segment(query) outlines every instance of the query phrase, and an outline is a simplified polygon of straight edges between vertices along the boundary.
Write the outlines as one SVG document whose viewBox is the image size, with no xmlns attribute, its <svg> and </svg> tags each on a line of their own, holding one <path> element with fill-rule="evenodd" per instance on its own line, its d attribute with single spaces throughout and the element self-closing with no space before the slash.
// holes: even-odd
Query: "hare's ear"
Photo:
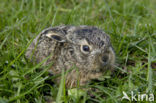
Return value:
<svg viewBox="0 0 156 103">
<path fill-rule="evenodd" d="M 65 35 L 66 35 L 64 31 L 63 32 L 62 28 L 55 27 L 57 28 L 49 28 L 43 31 L 42 34 L 51 39 L 57 40 L 59 42 L 66 42 L 66 38 Z"/>
<path fill-rule="evenodd" d="M 65 42 L 66 40 L 64 36 L 58 33 L 50 32 L 46 34 L 47 37 L 53 39 L 57 40 L 59 42 Z"/>
</svg>

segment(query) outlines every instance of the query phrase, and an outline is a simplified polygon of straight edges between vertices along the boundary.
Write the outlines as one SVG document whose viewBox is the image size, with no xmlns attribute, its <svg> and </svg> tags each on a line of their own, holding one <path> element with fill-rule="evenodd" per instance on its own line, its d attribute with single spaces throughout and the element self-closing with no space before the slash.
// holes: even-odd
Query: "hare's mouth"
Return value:
<svg viewBox="0 0 156 103">
<path fill-rule="evenodd" d="M 93 73 L 102 73 L 108 70 L 109 66 L 108 68 L 108 64 L 107 66 L 103 66 L 105 67 L 101 66 L 97 68 L 93 68 L 95 69 L 89 70 Z"/>
</svg>

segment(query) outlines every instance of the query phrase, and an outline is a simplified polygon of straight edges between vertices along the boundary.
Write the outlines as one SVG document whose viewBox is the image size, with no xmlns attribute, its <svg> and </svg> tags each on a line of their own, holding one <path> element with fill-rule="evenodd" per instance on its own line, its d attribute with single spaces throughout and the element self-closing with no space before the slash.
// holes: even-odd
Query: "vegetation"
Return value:
<svg viewBox="0 0 156 103">
<path fill-rule="evenodd" d="M 156 18 L 156 0 L 0 0 L 0 103 L 6 103 L 10 102 L 21 103 L 42 103 L 46 102 L 45 97 L 47 95 L 51 96 L 56 101 L 60 103 L 62 101 L 72 103 L 83 103 L 87 102 L 92 103 L 126 103 L 131 101 L 125 100 L 121 101 L 123 94 L 123 90 L 129 97 L 132 90 L 136 95 L 139 94 L 151 93 L 155 94 L 156 88 Z M 41 66 L 42 63 L 38 64 L 34 64 L 26 60 L 24 56 L 25 51 L 37 34 L 45 28 L 52 26 L 61 25 L 61 24 L 70 25 L 89 25 L 96 26 L 104 30 L 111 38 L 112 44 L 116 53 L 116 63 L 115 72 L 104 76 L 104 80 L 100 81 L 94 81 L 85 87 L 91 87 L 97 90 L 91 93 L 95 96 L 88 95 L 86 91 L 77 92 L 78 89 L 72 91 L 79 94 L 83 97 L 77 95 L 67 95 L 66 91 L 71 94 L 71 91 L 64 88 L 64 80 L 63 76 L 65 76 L 64 71 L 62 74 L 62 79 L 59 87 L 50 81 L 54 78 L 48 74 L 49 65 L 43 70 L 38 70 Z M 144 103 L 149 102 L 144 99 L 144 101 L 137 101 L 140 103 Z"/>
</svg>

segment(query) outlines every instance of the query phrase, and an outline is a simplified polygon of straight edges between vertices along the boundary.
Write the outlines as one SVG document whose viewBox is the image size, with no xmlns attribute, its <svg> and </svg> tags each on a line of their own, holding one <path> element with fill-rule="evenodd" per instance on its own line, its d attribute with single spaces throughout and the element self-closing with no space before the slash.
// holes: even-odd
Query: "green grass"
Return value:
<svg viewBox="0 0 156 103">
<path fill-rule="evenodd" d="M 131 91 L 142 94 L 147 93 L 152 93 L 156 96 L 156 48 L 156 1 L 154 0 L 67 0 L 0 0 L 0 103 L 14 102 L 17 103 L 45 103 L 45 95 L 50 94 L 52 98 L 58 102 L 63 101 L 66 103 L 68 102 L 73 103 L 83 103 L 87 102 L 92 103 L 121 103 L 121 102 L 125 103 L 130 102 L 125 100 L 121 101 L 123 91 L 130 95 Z M 50 81 L 53 77 L 48 76 L 48 72 L 49 66 L 45 67 L 42 71 L 38 70 L 42 63 L 38 64 L 34 64 L 29 62 L 25 59 L 24 54 L 26 49 L 37 34 L 45 28 L 52 26 L 61 25 L 61 24 L 70 25 L 89 25 L 96 26 L 104 30 L 111 38 L 112 44 L 116 53 L 116 63 L 115 72 L 111 75 L 106 76 L 105 80 L 98 82 L 93 82 L 87 87 L 92 87 L 97 89 L 97 91 L 92 93 L 95 97 L 90 97 L 86 92 L 82 93 L 83 99 L 78 96 L 67 95 L 66 92 L 67 91 L 64 85 L 64 78 L 62 79 L 59 88 L 57 85 L 53 85 L 46 81 Z M 148 103 L 144 101 L 140 103 Z M 65 76 L 63 71 L 62 76 Z"/>
</svg>

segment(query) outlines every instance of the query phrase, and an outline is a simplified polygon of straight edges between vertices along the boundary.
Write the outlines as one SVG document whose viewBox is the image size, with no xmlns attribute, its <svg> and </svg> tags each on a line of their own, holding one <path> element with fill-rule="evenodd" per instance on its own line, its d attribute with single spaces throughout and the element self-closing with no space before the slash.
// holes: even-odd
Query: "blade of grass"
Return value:
<svg viewBox="0 0 156 103">
<path fill-rule="evenodd" d="M 152 78 L 153 78 L 153 72 L 152 72 L 152 68 L 151 68 L 151 48 L 149 43 L 149 52 L 148 52 L 148 74 L 147 74 L 148 88 L 147 88 L 147 92 L 154 92 L 152 91 L 152 87 L 153 87 L 152 84 L 154 84 L 152 83 Z M 151 40 L 150 40 L 151 41 Z M 151 43 L 151 42 L 150 43 Z"/>
<path fill-rule="evenodd" d="M 53 54 L 50 55 L 43 60 L 38 64 L 32 68 L 28 70 L 28 71 L 23 74 L 24 75 L 28 74 L 29 73 L 38 68 L 40 68 L 41 65 L 50 58 Z"/>
<path fill-rule="evenodd" d="M 46 77 L 42 79 L 41 78 L 40 82 L 38 82 L 31 88 L 27 91 L 23 93 L 20 94 L 20 95 L 13 97 L 9 99 L 9 102 L 12 102 L 26 95 L 27 94 L 28 94 L 38 86 L 41 82 L 45 81 L 48 77 Z"/>
<path fill-rule="evenodd" d="M 59 89 L 56 100 L 56 103 L 62 103 L 62 95 L 63 97 L 62 93 L 63 95 L 63 90 L 65 83 L 64 84 L 65 78 L 64 69 L 62 69 L 61 79 Z"/>
</svg>

